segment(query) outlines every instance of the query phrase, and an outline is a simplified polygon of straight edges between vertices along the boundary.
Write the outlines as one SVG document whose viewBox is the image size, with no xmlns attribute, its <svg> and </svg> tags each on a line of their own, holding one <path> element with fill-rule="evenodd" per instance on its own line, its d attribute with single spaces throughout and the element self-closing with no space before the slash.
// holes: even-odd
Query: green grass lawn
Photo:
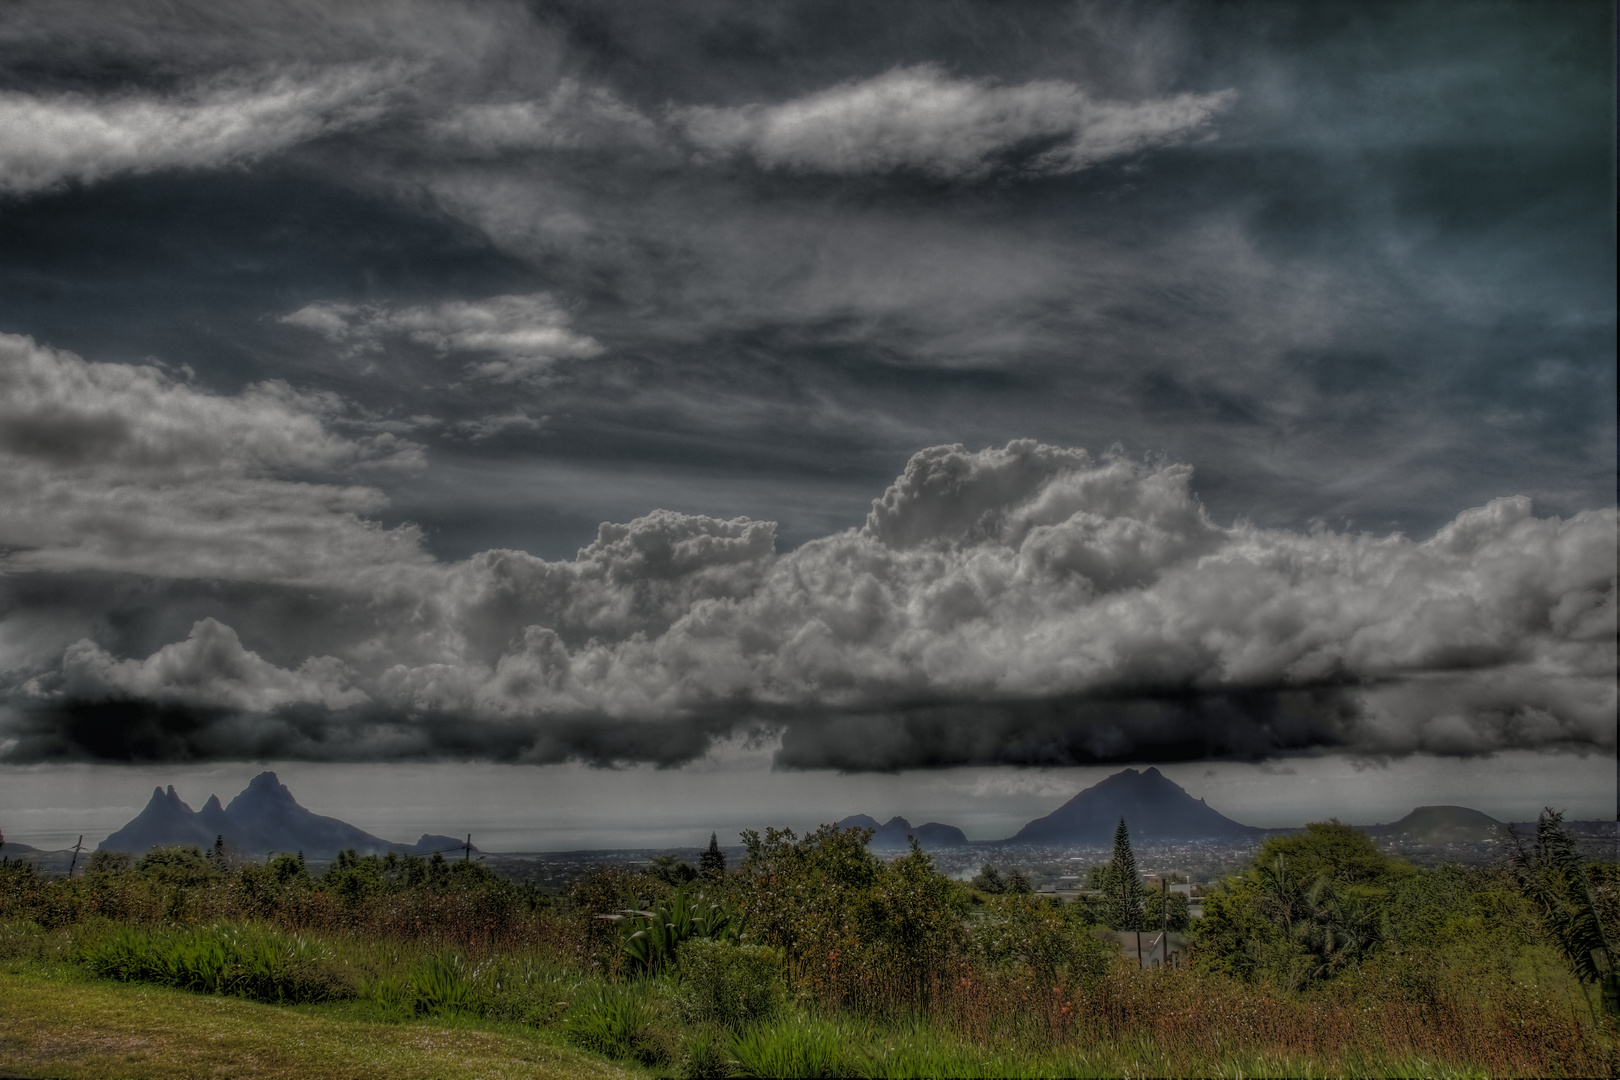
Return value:
<svg viewBox="0 0 1620 1080">
<path fill-rule="evenodd" d="M 444 1078 L 624 1077 L 644 1074 L 520 1032 L 455 1026 L 441 1022 L 384 1023 L 357 1018 L 341 1006 L 286 1008 L 135 984 L 88 981 L 71 973 L 48 971 L 0 972 L 0 1074 L 60 1078 L 294 1078 Z"/>
</svg>

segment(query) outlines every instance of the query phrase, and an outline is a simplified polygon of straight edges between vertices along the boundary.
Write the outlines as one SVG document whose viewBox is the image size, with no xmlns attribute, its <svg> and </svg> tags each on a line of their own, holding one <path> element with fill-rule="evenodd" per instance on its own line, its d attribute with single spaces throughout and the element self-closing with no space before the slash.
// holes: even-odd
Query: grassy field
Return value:
<svg viewBox="0 0 1620 1080">
<path fill-rule="evenodd" d="M 356 1017 L 342 1006 L 280 1007 L 140 985 L 88 980 L 64 966 L 57 971 L 0 972 L 0 1072 L 30 1077 L 91 1078 L 327 1078 L 333 1080 L 385 1077 L 437 1080 L 455 1078 L 627 1077 L 645 1074 L 543 1039 L 534 1033 L 444 1022 L 381 1023 Z"/>
<path fill-rule="evenodd" d="M 1495 867 L 1421 869 L 1388 857 L 1353 830 L 1328 822 L 1270 843 L 1252 868 L 1205 895 L 1205 912 L 1170 963 L 1140 967 L 1098 935 L 1102 925 L 1146 921 L 1147 908 L 1120 893 L 1102 908 L 945 880 L 921 851 L 886 861 L 873 857 L 859 831 L 746 834 L 750 857 L 735 871 L 601 869 L 576 879 L 562 896 L 544 894 L 473 864 L 344 855 L 316 879 L 295 857 L 235 865 L 191 849 L 155 849 L 138 863 L 97 857 L 72 880 L 0 861 L 0 1075 L 114 1077 L 657 1076 L 661 1077 L 1546 1076 L 1620 1075 L 1620 994 L 1607 943 L 1620 939 L 1620 867 L 1577 862 L 1550 818 L 1533 857 Z"/>
<path fill-rule="evenodd" d="M 523 1078 L 679 1075 L 686 1070 L 644 1070 L 546 1041 L 542 1032 L 492 1025 L 474 1018 L 397 1023 L 364 1019 L 352 1005 L 272 1006 L 154 987 L 89 980 L 72 967 L 0 974 L 0 1076 L 142 1080 L 225 1077 L 348 1080 L 363 1078 Z M 758 1049 L 769 1055 L 772 1041 L 792 1049 L 778 1062 L 767 1056 L 750 1071 L 733 1058 L 720 1058 L 726 1071 L 748 1075 L 815 1075 L 1033 1077 L 1216 1075 L 1227 1077 L 1354 1076 L 1385 1077 L 1479 1077 L 1488 1073 L 1429 1060 L 1341 1060 L 1329 1063 L 1282 1055 L 1229 1054 L 1196 1061 L 1166 1054 L 1150 1040 L 1103 1045 L 1056 1056 L 942 1043 L 935 1032 L 898 1025 L 850 1024 L 800 1017 L 761 1033 Z"/>
</svg>

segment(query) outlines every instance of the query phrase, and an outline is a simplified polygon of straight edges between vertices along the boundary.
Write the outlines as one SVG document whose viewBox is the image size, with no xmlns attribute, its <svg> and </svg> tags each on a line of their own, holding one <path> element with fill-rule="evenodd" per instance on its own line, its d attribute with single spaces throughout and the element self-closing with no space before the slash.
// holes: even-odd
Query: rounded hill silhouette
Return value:
<svg viewBox="0 0 1620 1080">
<path fill-rule="evenodd" d="M 1027 823 L 1010 841 L 1017 843 L 1068 844 L 1091 846 L 1109 846 L 1119 819 L 1124 818 L 1133 841 L 1142 842 L 1250 838 L 1264 831 L 1229 819 L 1151 767 L 1142 772 L 1128 768 L 1084 790 L 1050 814 Z"/>
</svg>

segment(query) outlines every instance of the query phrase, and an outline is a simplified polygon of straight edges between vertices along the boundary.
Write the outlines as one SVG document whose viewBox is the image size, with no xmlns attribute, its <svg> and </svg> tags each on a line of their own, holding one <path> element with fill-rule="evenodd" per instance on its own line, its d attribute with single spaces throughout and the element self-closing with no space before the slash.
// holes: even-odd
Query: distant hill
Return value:
<svg viewBox="0 0 1620 1080">
<path fill-rule="evenodd" d="M 1104 847 L 1112 842 L 1117 823 L 1123 816 L 1133 842 L 1151 842 L 1210 839 L 1246 839 L 1261 835 L 1265 831 L 1228 819 L 1151 767 L 1142 772 L 1126 769 L 1084 790 L 1049 815 L 1029 822 L 1009 841 L 1015 843 L 1069 844 Z"/>
<path fill-rule="evenodd" d="M 875 819 L 862 813 L 844 818 L 835 824 L 841 829 L 858 828 L 874 830 L 868 846 L 874 849 L 903 849 L 909 847 L 909 837 L 915 836 L 921 846 L 930 849 L 967 846 L 968 842 L 964 833 L 954 826 L 933 822 L 914 827 L 904 818 L 897 816 L 880 825 Z"/>
<path fill-rule="evenodd" d="M 1419 806 L 1396 822 L 1362 827 L 1362 831 L 1370 836 L 1421 843 L 1438 844 L 1509 839 L 1508 828 L 1505 824 L 1479 811 L 1466 807 L 1450 805 Z"/>
<path fill-rule="evenodd" d="M 413 845 L 390 842 L 340 820 L 316 814 L 301 806 L 273 772 L 260 773 L 226 807 L 212 794 L 200 811 L 194 811 L 178 797 L 173 786 L 156 789 L 146 807 L 132 820 L 101 843 L 100 849 L 141 854 L 154 846 L 193 845 L 207 850 L 220 837 L 234 850 L 250 855 L 301 851 L 311 858 L 330 857 L 340 850 L 353 849 L 365 855 L 393 851 L 416 854 L 461 847 L 462 841 L 451 837 L 426 834 Z"/>
</svg>

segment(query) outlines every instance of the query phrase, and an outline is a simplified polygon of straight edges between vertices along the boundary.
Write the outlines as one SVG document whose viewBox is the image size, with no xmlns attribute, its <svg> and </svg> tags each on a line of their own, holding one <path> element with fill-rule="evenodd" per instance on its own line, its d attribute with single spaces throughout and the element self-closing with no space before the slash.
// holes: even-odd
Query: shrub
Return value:
<svg viewBox="0 0 1620 1080">
<path fill-rule="evenodd" d="M 432 957 L 418 964 L 411 973 L 410 988 L 412 1010 L 420 1014 L 435 1015 L 467 1009 L 471 999 L 472 988 L 464 960 L 456 954 L 448 953 Z"/>
<path fill-rule="evenodd" d="M 778 959 L 768 947 L 735 945 L 708 939 L 696 939 L 685 944 L 680 957 L 681 992 L 678 1006 L 684 1020 L 694 1023 L 714 1023 L 737 1029 L 775 1015 L 784 1003 L 784 992 Z"/>
<path fill-rule="evenodd" d="M 568 1021 L 570 1038 L 582 1047 L 611 1057 L 636 1059 L 646 1064 L 656 1064 L 667 1056 L 654 1029 L 655 1014 L 639 988 L 602 985 Z"/>
<path fill-rule="evenodd" d="M 686 1040 L 680 1075 L 685 1080 L 719 1080 L 730 1076 L 731 1072 L 726 1045 L 717 1035 L 715 1029 L 706 1026 L 697 1028 Z"/>
<path fill-rule="evenodd" d="M 744 1075 L 750 1077 L 835 1077 L 849 1074 L 841 1059 L 845 1036 L 836 1024 L 815 1018 L 805 1017 L 769 1025 L 756 1026 L 733 1038 L 731 1050 Z"/>
<path fill-rule="evenodd" d="M 217 880 L 221 877 L 218 867 L 195 846 L 152 847 L 135 865 L 135 872 L 148 878 L 176 887 L 194 886 Z"/>
</svg>

